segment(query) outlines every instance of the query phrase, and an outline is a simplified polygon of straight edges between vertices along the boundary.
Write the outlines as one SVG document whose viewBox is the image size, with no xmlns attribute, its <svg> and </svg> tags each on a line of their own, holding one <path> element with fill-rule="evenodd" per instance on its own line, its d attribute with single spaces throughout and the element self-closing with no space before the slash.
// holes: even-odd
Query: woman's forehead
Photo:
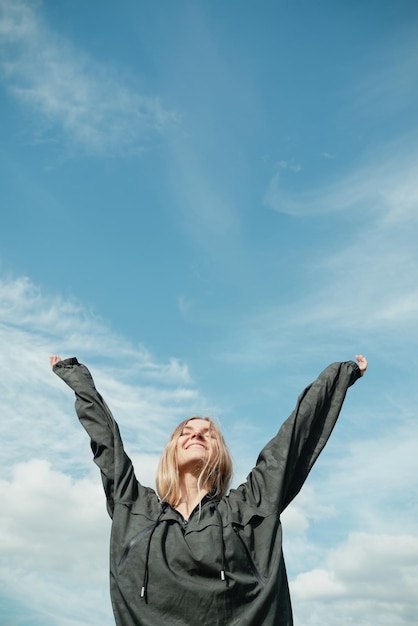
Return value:
<svg viewBox="0 0 418 626">
<path fill-rule="evenodd" d="M 185 428 L 203 428 L 208 429 L 211 427 L 211 423 L 209 419 L 207 418 L 196 417 L 192 417 L 185 422 L 184 427 Z"/>
</svg>

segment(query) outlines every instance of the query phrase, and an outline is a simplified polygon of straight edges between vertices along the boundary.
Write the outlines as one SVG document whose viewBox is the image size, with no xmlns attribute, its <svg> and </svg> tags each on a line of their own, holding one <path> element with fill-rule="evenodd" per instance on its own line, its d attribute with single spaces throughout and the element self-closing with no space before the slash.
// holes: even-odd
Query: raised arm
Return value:
<svg viewBox="0 0 418 626">
<path fill-rule="evenodd" d="M 347 390 L 367 369 L 367 360 L 361 355 L 356 355 L 357 363 L 353 361 L 332 364 L 325 369 L 314 382 L 305 389 L 299 397 L 295 409 L 279 430 L 278 434 L 267 444 L 260 454 L 255 467 L 247 478 L 247 482 L 240 487 L 254 506 L 263 515 L 268 515 L 274 512 L 281 513 L 297 494 L 300 490 L 317 458 L 324 447 L 334 427 L 344 401 Z"/>
<path fill-rule="evenodd" d="M 75 392 L 76 398 L 75 408 L 81 423 L 91 438 L 91 445 L 95 463 L 99 466 L 106 496 L 109 514 L 112 518 L 115 500 L 130 503 L 138 497 L 138 486 L 131 461 L 124 450 L 118 427 L 107 405 L 95 387 L 93 379 L 88 369 L 77 361 L 76 357 L 63 360 L 58 356 L 50 356 L 50 363 L 55 373 L 66 382 L 69 387 Z"/>
</svg>

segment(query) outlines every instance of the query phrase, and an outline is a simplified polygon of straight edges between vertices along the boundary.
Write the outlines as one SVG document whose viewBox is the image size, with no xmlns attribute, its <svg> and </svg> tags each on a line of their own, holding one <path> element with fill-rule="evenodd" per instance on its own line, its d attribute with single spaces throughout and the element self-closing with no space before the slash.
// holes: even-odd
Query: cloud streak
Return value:
<svg viewBox="0 0 418 626">
<path fill-rule="evenodd" d="M 416 226 L 418 202 L 416 175 L 418 160 L 415 140 L 403 138 L 399 142 L 387 146 L 378 160 L 366 159 L 350 174 L 331 185 L 318 186 L 314 192 L 292 193 L 283 192 L 279 187 L 283 166 L 271 181 L 267 203 L 277 211 L 291 214 L 300 224 L 301 236 L 309 237 L 309 222 L 305 218 L 316 217 L 318 224 L 323 220 L 325 233 L 330 219 L 335 227 L 335 240 L 317 244 L 312 257 L 308 252 L 298 258 L 299 281 L 291 299 L 269 307 L 262 307 L 246 318 L 242 317 L 236 327 L 236 349 L 221 350 L 224 360 L 232 362 L 272 363 L 285 352 L 293 352 L 298 339 L 305 344 L 310 337 L 323 337 L 323 347 L 339 338 L 362 340 L 365 349 L 371 338 L 384 338 L 387 346 L 401 345 L 404 354 L 417 345 L 416 321 L 418 313 L 418 255 L 416 243 Z"/>
<path fill-rule="evenodd" d="M 0 43 L 2 51 L 1 73 L 8 92 L 29 112 L 34 114 L 34 125 L 37 141 L 62 142 L 70 149 L 94 156 L 118 156 L 136 154 L 147 149 L 160 138 L 169 127 L 177 124 L 178 120 L 175 112 L 165 109 L 158 97 L 141 94 L 136 87 L 121 79 L 116 70 L 97 62 L 76 49 L 62 37 L 51 30 L 34 3 L 21 0 L 1 0 Z"/>
<path fill-rule="evenodd" d="M 288 192 L 283 177 L 283 167 L 279 165 L 272 177 L 265 192 L 264 199 L 266 206 L 276 211 L 295 216 L 316 216 L 336 214 L 344 212 L 355 212 L 355 216 L 360 214 L 382 216 L 387 223 L 397 223 L 403 221 L 416 221 L 417 215 L 418 192 L 416 185 L 416 174 L 418 163 L 418 154 L 416 148 L 416 132 L 414 128 L 408 135 L 386 145 L 377 147 L 372 153 L 364 154 L 360 162 L 349 172 L 342 174 L 332 183 L 307 189 L 302 192 Z M 301 176 L 301 173 L 293 172 Z"/>
</svg>

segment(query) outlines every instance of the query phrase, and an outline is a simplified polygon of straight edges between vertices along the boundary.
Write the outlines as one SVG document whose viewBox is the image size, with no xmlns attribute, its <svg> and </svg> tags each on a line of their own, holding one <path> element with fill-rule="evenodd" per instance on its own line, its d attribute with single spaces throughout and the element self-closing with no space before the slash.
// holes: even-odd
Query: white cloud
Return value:
<svg viewBox="0 0 418 626">
<path fill-rule="evenodd" d="M 291 588 L 295 612 L 295 621 L 308 626 L 328 626 L 352 624 L 398 626 L 415 624 L 418 607 L 416 592 L 418 577 L 418 540 L 417 511 L 418 495 L 416 480 L 418 461 L 415 451 L 418 432 L 415 415 L 402 415 L 399 407 L 387 406 L 390 419 L 369 401 L 369 409 L 355 419 L 352 411 L 343 418 L 318 465 L 293 506 L 298 510 L 297 518 L 306 519 L 306 525 L 292 528 L 293 515 L 283 516 L 284 536 L 284 549 L 291 574 Z M 369 427 L 375 434 L 367 439 L 364 434 Z M 414 397 L 408 400 L 414 405 Z M 367 419 L 373 424 L 364 424 Z"/>
<path fill-rule="evenodd" d="M 282 516 L 282 521 L 287 535 L 291 535 L 299 536 L 307 532 L 310 526 L 311 521 L 319 521 L 330 518 L 336 515 L 335 507 L 322 499 L 320 499 L 314 486 L 308 482 L 304 486 L 302 491 L 284 512 Z"/>
<path fill-rule="evenodd" d="M 102 390 L 119 423 L 127 451 L 133 460 L 138 477 L 144 484 L 153 485 L 159 453 L 175 425 L 186 416 L 194 414 L 205 401 L 193 385 L 187 366 L 173 357 L 161 363 L 143 346 L 136 347 L 117 335 L 101 320 L 84 310 L 79 304 L 48 296 L 27 279 L 0 276 L 0 371 L 2 414 L 0 433 L 2 444 L 1 470 L 2 514 L 0 520 L 0 582 L 8 597 L 28 606 L 34 618 L 52 626 L 90 626 L 111 623 L 111 611 L 108 596 L 108 568 L 107 564 L 109 525 L 99 471 L 93 464 L 88 438 L 75 416 L 73 393 L 50 371 L 48 354 L 62 352 L 62 356 L 83 355 L 83 360 L 90 361 L 97 386 Z M 91 609 L 94 598 L 99 607 L 92 618 Z"/>
<path fill-rule="evenodd" d="M 296 504 L 291 504 L 285 511 L 282 516 L 282 522 L 285 529 L 289 529 L 289 535 L 295 534 L 296 535 L 304 533 L 308 530 L 309 526 L 309 520 L 302 507 L 301 507 Z"/>
<path fill-rule="evenodd" d="M 193 385 L 187 367 L 173 359 L 160 364 L 144 346 L 137 348 L 115 335 L 104 322 L 87 313 L 80 305 L 47 296 L 27 279 L 1 279 L 0 284 L 0 370 L 3 419 L 0 425 L 3 448 L 1 487 L 4 505 L 0 533 L 3 562 L 0 573 L 10 598 L 18 597 L 24 587 L 27 601 L 41 616 L 56 611 L 57 599 L 64 596 L 58 626 L 89 624 L 89 598 L 107 598 L 107 547 L 109 526 L 98 470 L 92 465 L 88 442 L 74 415 L 72 393 L 50 372 L 47 359 L 62 339 L 66 355 L 81 352 L 93 366 L 95 378 L 119 421 L 127 449 L 143 484 L 152 484 L 160 450 L 174 424 L 205 402 Z M 402 519 L 402 532 L 410 538 L 413 555 L 416 512 L 413 507 L 414 479 L 418 471 L 414 454 L 414 435 L 408 401 L 402 411 L 394 389 L 392 403 L 386 412 L 397 414 L 397 425 L 375 437 L 358 442 L 334 438 L 335 453 L 321 459 L 320 469 L 284 515 L 285 552 L 295 576 L 293 584 L 296 619 L 307 626 L 347 625 L 348 605 L 352 605 L 358 623 L 373 626 L 372 614 L 381 610 L 387 579 L 378 584 L 370 598 L 356 592 L 356 559 L 349 559 L 350 551 L 361 553 L 364 532 L 350 537 L 347 550 L 343 545 L 325 554 L 317 528 L 332 536 L 332 526 L 338 525 L 340 538 L 350 529 L 362 529 L 370 535 L 368 558 L 377 567 L 384 567 L 389 556 L 383 549 L 383 561 L 377 557 L 384 540 L 374 540 L 377 534 L 398 533 L 397 518 Z M 411 605 L 408 589 L 415 583 L 415 566 L 406 564 L 405 540 L 395 540 L 394 551 L 402 556 L 399 568 L 408 590 L 401 603 L 403 612 Z M 412 625 L 391 606 L 386 612 L 395 620 L 389 626 Z M 97 624 L 104 624 L 110 613 L 109 605 L 99 600 L 103 611 L 97 615 Z M 248 471 L 248 450 L 243 450 L 237 463 Z M 374 572 L 365 562 L 364 570 L 373 581 Z M 388 424 L 385 415 L 379 417 L 381 427 Z M 357 428 L 367 418 L 359 414 Z"/>
<path fill-rule="evenodd" d="M 346 542 L 335 549 L 329 551 L 321 567 L 298 575 L 291 583 L 291 590 L 294 598 L 295 620 L 307 626 L 326 626 L 360 624 L 366 626 L 403 626 L 415 624 L 418 607 L 416 591 L 418 587 L 418 538 L 413 536 L 392 534 L 382 535 L 362 533 L 352 533 Z"/>
<path fill-rule="evenodd" d="M 146 149 L 154 141 L 171 125 L 177 123 L 176 115 L 164 108 L 158 97 L 142 95 L 136 87 L 132 87 L 118 75 L 116 70 L 96 62 L 78 50 L 61 36 L 52 31 L 44 19 L 38 3 L 22 0 L 2 0 L 2 13 L 0 17 L 0 43 L 3 59 L 0 66 L 7 89 L 23 107 L 37 115 L 35 126 L 40 140 L 45 141 L 52 140 L 56 134 L 72 149 L 80 149 L 89 155 L 110 156 L 133 153 Z"/>
<path fill-rule="evenodd" d="M 418 530 L 417 522 L 418 508 L 418 490 L 415 478 L 418 472 L 418 459 L 416 453 L 416 442 L 418 438 L 418 427 L 415 416 L 403 415 L 400 406 L 389 406 L 390 395 L 382 393 L 381 403 L 386 406 L 386 414 L 382 412 L 376 401 L 375 415 L 362 415 L 357 424 L 351 426 L 354 436 L 362 420 L 369 419 L 369 425 L 362 425 L 362 437 L 349 442 L 343 440 L 336 442 L 336 456 L 330 462 L 322 464 L 321 489 L 317 494 L 317 502 L 324 505 L 331 499 L 339 515 L 339 523 L 353 528 L 384 533 L 401 531 L 415 534 Z M 412 407 L 417 400 L 414 393 L 408 400 Z M 402 529 L 397 525 L 400 516 L 402 520 Z M 366 437 L 365 433 L 368 428 L 373 434 Z M 350 493 L 350 502 L 345 496 Z"/>
<path fill-rule="evenodd" d="M 344 586 L 336 577 L 334 573 L 321 569 L 316 569 L 309 572 L 298 575 L 292 585 L 292 590 L 296 597 L 304 600 L 311 599 L 326 598 L 343 595 L 344 590 Z"/>
<path fill-rule="evenodd" d="M 16 464 L 12 469 L 12 476 L 10 480 L 1 480 L 0 484 L 4 505 L 1 521 L 0 545 L 2 554 L 10 558 L 14 563 L 29 570 L 36 569 L 43 571 L 62 571 L 71 572 L 79 578 L 106 580 L 106 552 L 97 551 L 96 536 L 104 538 L 108 534 L 110 525 L 104 514 L 105 508 L 104 499 L 97 476 L 89 476 L 76 481 L 69 475 L 52 468 L 50 463 L 44 459 L 31 458 L 28 462 Z M 86 563 L 90 563 L 90 567 L 86 569 Z"/>
<path fill-rule="evenodd" d="M 97 475 L 92 474 L 77 480 L 55 468 L 45 459 L 33 459 L 13 466 L 10 480 L 0 480 L 0 487 L 2 494 L 2 515 L 0 519 L 0 549 L 2 556 L 2 564 L 0 568 L 0 580 L 9 598 L 28 606 L 33 617 L 58 626 L 106 623 L 110 623 L 111 608 L 108 598 L 107 549 L 110 525 L 105 509 L 104 499 Z M 98 602 L 95 617 L 91 617 L 91 603 L 94 596 Z M 56 615 L 52 622 L 47 615 Z"/>
</svg>

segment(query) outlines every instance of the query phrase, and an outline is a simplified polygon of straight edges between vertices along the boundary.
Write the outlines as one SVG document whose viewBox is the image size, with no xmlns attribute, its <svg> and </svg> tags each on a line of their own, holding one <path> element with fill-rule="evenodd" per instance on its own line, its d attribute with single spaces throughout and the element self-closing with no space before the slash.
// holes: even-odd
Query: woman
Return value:
<svg viewBox="0 0 418 626">
<path fill-rule="evenodd" d="M 157 492 L 137 482 L 132 464 L 124 450 L 117 425 L 109 409 L 95 387 L 89 371 L 73 357 L 63 361 L 57 356 L 49 357 L 53 369 L 75 392 L 78 417 L 90 436 L 94 460 L 100 468 L 112 525 L 110 556 L 111 598 L 117 626 L 274 626 L 289 626 L 293 624 L 288 584 L 283 556 L 280 514 L 300 490 L 309 472 L 332 432 L 348 388 L 367 370 L 367 359 L 357 354 L 356 361 L 330 364 L 300 395 L 295 410 L 260 454 L 257 463 L 243 484 L 227 493 L 231 472 L 231 461 L 220 431 L 208 418 L 192 418 L 183 422 L 174 431 L 160 461 L 157 478 Z"/>
</svg>

